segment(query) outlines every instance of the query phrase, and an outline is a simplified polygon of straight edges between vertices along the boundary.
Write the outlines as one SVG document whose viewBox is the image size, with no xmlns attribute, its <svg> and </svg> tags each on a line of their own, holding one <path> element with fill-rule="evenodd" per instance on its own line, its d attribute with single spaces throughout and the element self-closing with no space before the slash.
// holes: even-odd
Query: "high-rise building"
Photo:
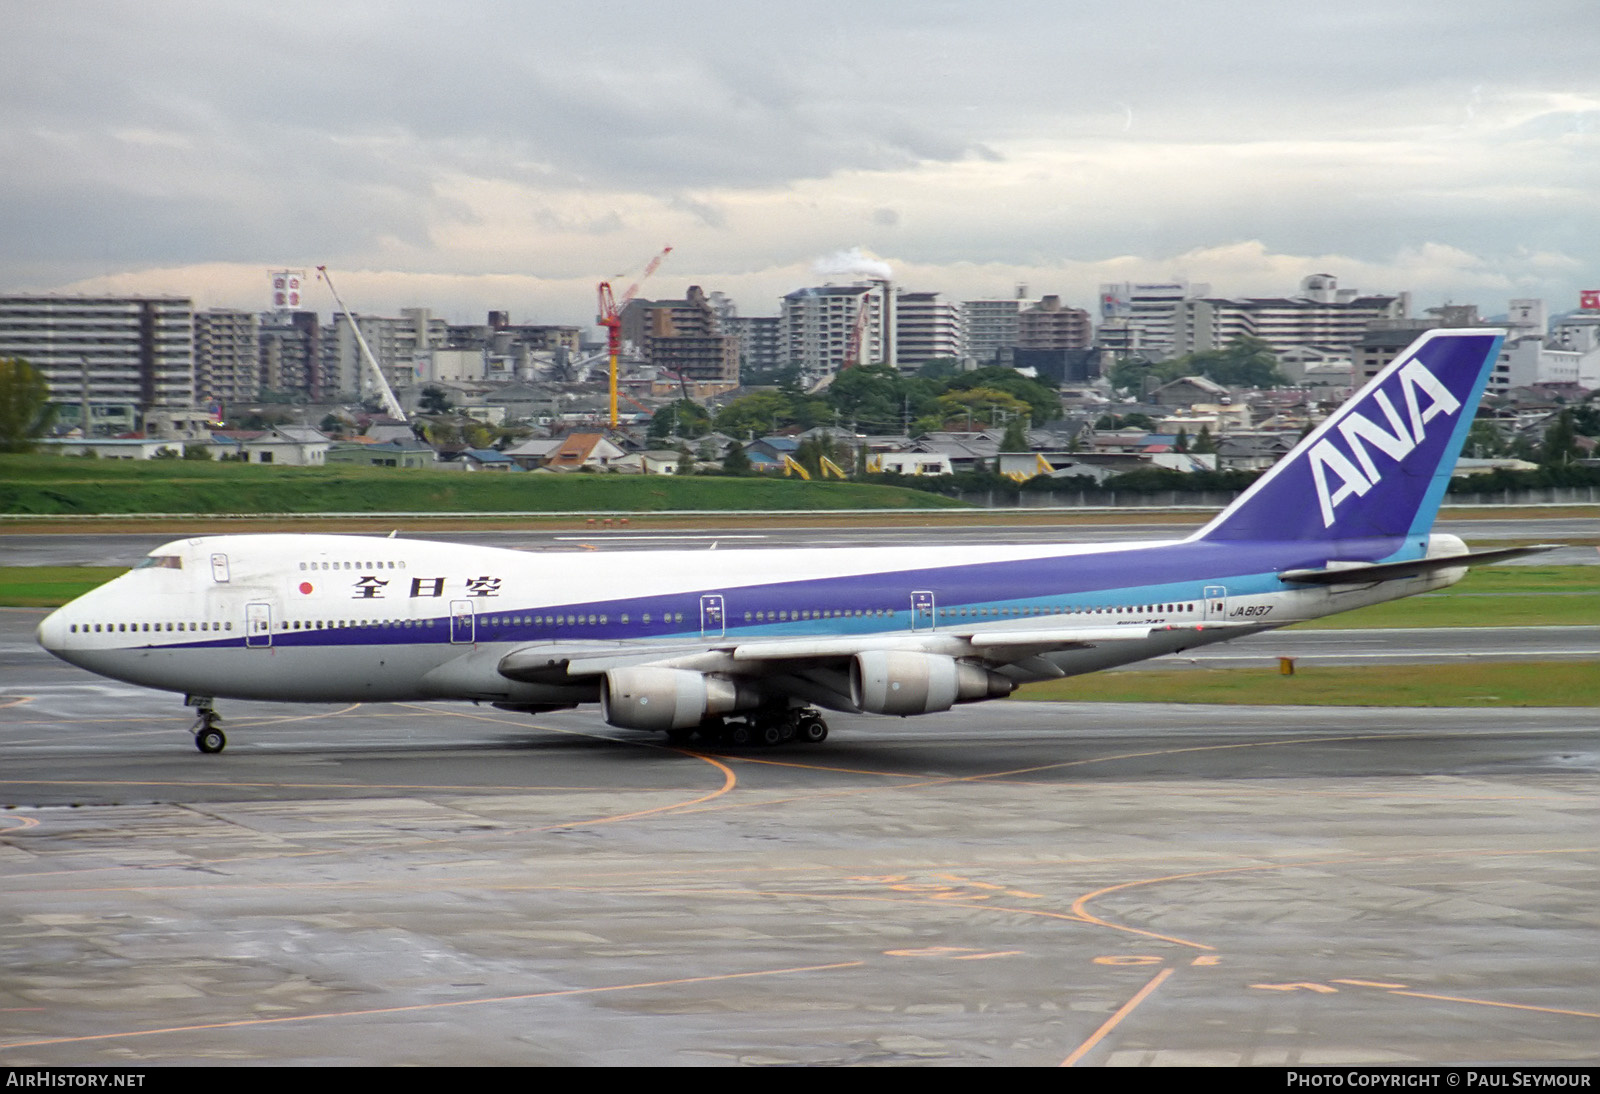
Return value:
<svg viewBox="0 0 1600 1094">
<path fill-rule="evenodd" d="M 647 365 L 668 370 L 685 379 L 718 386 L 736 386 L 739 381 L 740 357 L 738 338 L 722 329 L 722 317 L 699 285 L 691 285 L 682 300 L 632 300 L 622 312 L 622 338 L 640 350 Z M 721 294 L 715 294 L 724 313 L 731 308 L 731 301 Z"/>
<path fill-rule="evenodd" d="M 724 321 L 726 331 L 738 339 L 742 380 L 748 382 L 750 373 L 769 373 L 784 367 L 788 363 L 783 355 L 780 333 L 780 319 L 775 316 L 734 316 Z"/>
<path fill-rule="evenodd" d="M 132 404 L 144 412 L 154 407 L 191 407 L 195 396 L 193 305 L 189 298 L 29 295 L 0 297 L 0 356 L 23 358 L 45 376 L 53 401 L 81 404 L 87 401 Z"/>
<path fill-rule="evenodd" d="M 1017 348 L 1033 350 L 1058 350 L 1087 348 L 1091 341 L 1091 328 L 1089 315 L 1085 310 L 1064 306 L 1057 295 L 1046 295 L 1031 307 L 1021 310 L 1018 315 Z"/>
<path fill-rule="evenodd" d="M 1099 344 L 1121 355 L 1141 355 L 1153 360 L 1161 360 L 1174 355 L 1178 306 L 1185 300 L 1208 295 L 1208 284 L 1191 284 L 1181 279 L 1164 282 L 1103 283 L 1100 287 L 1101 326 L 1096 338 Z"/>
<path fill-rule="evenodd" d="M 429 308 L 403 308 L 399 318 L 356 315 L 356 324 L 379 366 L 387 376 L 403 381 L 415 373 L 416 354 L 446 347 L 449 327 L 445 320 L 433 318 Z M 363 359 L 355 333 L 343 313 L 334 313 L 332 327 L 324 333 L 319 387 L 323 398 L 360 397 L 374 386 Z"/>
<path fill-rule="evenodd" d="M 259 381 L 263 393 L 302 396 L 316 402 L 324 401 L 321 370 L 323 330 L 317 313 L 312 311 L 271 311 L 261 316 L 257 332 L 260 358 Z"/>
<path fill-rule="evenodd" d="M 930 360 L 944 358 L 960 360 L 965 353 L 960 306 L 936 292 L 901 292 L 895 294 L 895 329 L 893 343 L 895 366 L 903 370 L 914 371 Z"/>
<path fill-rule="evenodd" d="M 884 362 L 890 351 L 889 332 L 885 330 L 887 281 L 848 286 L 825 286 L 800 289 L 783 296 L 780 323 L 783 351 L 788 364 L 798 365 L 805 377 L 818 378 L 835 372 L 854 355 L 856 364 Z"/>
<path fill-rule="evenodd" d="M 1354 290 L 1340 290 L 1333 275 L 1317 274 L 1304 278 L 1297 296 L 1276 298 L 1187 298 L 1178 305 L 1175 353 L 1179 355 L 1218 349 L 1243 336 L 1258 337 L 1278 353 L 1297 347 L 1314 347 L 1352 352 L 1361 342 L 1366 328 L 1373 322 L 1405 318 L 1410 307 L 1407 293 L 1388 295 L 1360 295 Z"/>
<path fill-rule="evenodd" d="M 259 396 L 261 367 L 258 317 L 253 313 L 236 309 L 213 308 L 194 314 L 194 351 L 197 400 L 207 403 L 217 401 L 225 403 L 254 400 Z"/>
<path fill-rule="evenodd" d="M 961 306 L 962 324 L 965 341 L 965 356 L 973 360 L 981 367 L 993 364 L 1000 350 L 1016 346 L 1018 334 L 1018 314 L 1026 302 L 1022 298 L 966 300 Z"/>
</svg>

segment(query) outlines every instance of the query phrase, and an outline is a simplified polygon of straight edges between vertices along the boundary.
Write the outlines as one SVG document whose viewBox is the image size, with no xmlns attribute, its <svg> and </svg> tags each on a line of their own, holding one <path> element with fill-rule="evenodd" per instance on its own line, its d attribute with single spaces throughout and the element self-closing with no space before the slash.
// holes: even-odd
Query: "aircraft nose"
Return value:
<svg viewBox="0 0 1600 1094">
<path fill-rule="evenodd" d="M 58 609 L 46 617 L 36 628 L 36 638 L 40 646 L 51 653 L 59 655 L 65 648 L 65 639 L 68 632 L 68 625 L 63 616 L 63 611 Z"/>
</svg>

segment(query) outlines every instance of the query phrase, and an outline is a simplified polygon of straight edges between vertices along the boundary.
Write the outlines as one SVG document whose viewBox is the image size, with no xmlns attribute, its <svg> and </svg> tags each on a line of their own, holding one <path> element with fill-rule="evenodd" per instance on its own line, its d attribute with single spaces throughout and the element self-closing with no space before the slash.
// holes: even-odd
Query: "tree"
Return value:
<svg viewBox="0 0 1600 1094">
<path fill-rule="evenodd" d="M 1209 429 L 1209 424 L 1202 423 L 1200 430 L 1194 442 L 1191 450 L 1197 454 L 1216 454 L 1217 450 L 1216 442 Z"/>
<path fill-rule="evenodd" d="M 1017 418 L 1012 418 L 1007 422 L 1000 445 L 1000 451 L 1011 453 L 1028 452 L 1030 448 L 1024 422 Z"/>
<path fill-rule="evenodd" d="M 849 460 L 848 451 L 837 444 L 831 435 L 824 434 L 807 438 L 798 444 L 793 458 L 813 475 L 821 476 L 821 460 L 826 458 L 838 465 Z"/>
<path fill-rule="evenodd" d="M 999 366 L 990 366 L 955 376 L 946 383 L 946 394 L 957 391 L 985 388 L 1006 393 L 1028 404 L 1028 416 L 1033 423 L 1042 423 L 1059 419 L 1062 412 L 1060 396 L 1057 391 L 1025 376 L 1013 369 Z"/>
<path fill-rule="evenodd" d="M 1470 429 L 1464 448 L 1465 453 L 1472 458 L 1492 458 L 1502 455 L 1506 450 L 1506 443 L 1500 432 L 1491 421 L 1484 419 L 1476 419 Z"/>
<path fill-rule="evenodd" d="M 735 443 L 729 447 L 728 451 L 722 462 L 722 467 L 725 472 L 735 475 L 745 475 L 750 473 L 752 464 L 742 443 Z"/>
<path fill-rule="evenodd" d="M 45 377 L 24 360 L 15 358 L 0 358 L 0 452 L 31 452 L 39 438 L 48 430 L 54 419 L 54 408 L 49 402 L 49 389 Z M 87 439 L 89 425 L 85 421 L 84 430 Z"/>
<path fill-rule="evenodd" d="M 1578 434 L 1588 437 L 1600 437 L 1600 408 L 1592 403 L 1586 403 L 1572 409 L 1572 420 L 1574 429 Z"/>
<path fill-rule="evenodd" d="M 951 390 L 937 398 L 937 413 L 941 421 L 961 429 L 966 428 L 969 420 L 973 429 L 983 429 L 993 425 L 998 411 L 1010 416 L 1028 415 L 1030 408 L 1029 403 L 1005 391 L 987 387 L 976 387 L 964 390 Z"/>
<path fill-rule="evenodd" d="M 1568 465 L 1581 458 L 1582 453 L 1575 442 L 1575 433 L 1571 411 L 1563 409 L 1545 431 L 1540 451 L 1540 464 L 1546 467 L 1560 467 Z"/>
<path fill-rule="evenodd" d="M 654 440 L 659 440 L 672 436 L 687 438 L 700 438 L 711 431 L 711 418 L 705 408 L 689 399 L 679 399 L 661 408 L 653 415 L 647 435 Z"/>
<path fill-rule="evenodd" d="M 1230 342 L 1223 349 L 1189 355 L 1191 370 L 1220 384 L 1241 387 L 1267 388 L 1284 384 L 1286 379 L 1277 368 L 1276 358 L 1269 344 L 1253 336 L 1242 336 Z"/>
<path fill-rule="evenodd" d="M 422 389 L 419 399 L 419 407 L 422 412 L 430 414 L 443 414 L 448 412 L 453 405 L 445 392 L 437 387 L 430 385 Z"/>
</svg>

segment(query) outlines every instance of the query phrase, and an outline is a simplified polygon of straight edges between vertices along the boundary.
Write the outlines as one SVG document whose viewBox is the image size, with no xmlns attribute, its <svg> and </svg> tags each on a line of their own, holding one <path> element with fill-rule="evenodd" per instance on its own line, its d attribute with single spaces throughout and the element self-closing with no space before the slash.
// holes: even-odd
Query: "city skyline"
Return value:
<svg viewBox="0 0 1600 1094">
<path fill-rule="evenodd" d="M 444 8 L 383 3 L 245 8 L 191 2 L 9 7 L 0 126 L 11 154 L 0 168 L 0 290 L 191 295 L 197 306 L 265 307 L 267 268 L 330 265 L 356 311 L 388 315 L 418 303 L 461 323 L 502 307 L 520 322 L 591 324 L 596 281 L 638 269 L 666 243 L 675 251 L 642 295 L 680 296 L 690 283 L 728 293 L 746 314 L 775 314 L 779 297 L 804 284 L 848 283 L 857 260 L 887 263 L 898 286 L 965 299 L 1013 296 L 1017 282 L 1093 311 L 1099 283 L 1184 277 L 1223 295 L 1282 295 L 1318 271 L 1365 292 L 1411 292 L 1415 311 L 1452 300 L 1494 315 L 1513 297 L 1543 297 L 1558 314 L 1600 282 L 1600 80 L 1591 63 L 1600 33 L 1583 3 L 1547 0 L 1526 5 L 1238 4 L 1010 5 L 1002 12 L 955 4 L 809 5 L 780 14 L 689 2 L 671 7 L 474 4 Z M 305 306 L 327 313 L 332 299 L 313 283 Z"/>
</svg>

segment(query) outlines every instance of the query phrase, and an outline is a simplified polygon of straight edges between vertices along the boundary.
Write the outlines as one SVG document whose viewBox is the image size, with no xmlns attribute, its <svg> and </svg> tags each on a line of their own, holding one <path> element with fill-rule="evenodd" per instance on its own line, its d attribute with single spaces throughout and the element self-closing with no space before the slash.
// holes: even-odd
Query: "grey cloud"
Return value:
<svg viewBox="0 0 1600 1094">
<path fill-rule="evenodd" d="M 1088 148 L 1119 141 L 1156 149 L 1176 143 L 1403 142 L 1421 130 L 1452 125 L 1506 154 L 1489 168 L 1441 170 L 1436 193 L 1385 193 L 1333 166 L 1326 186 L 1275 189 L 1270 178 L 1239 177 L 1229 195 L 1169 164 L 1165 198 L 1136 207 L 1084 208 L 1070 178 L 1050 209 L 994 209 L 987 219 L 917 216 L 895 225 L 894 197 L 870 194 L 867 217 L 907 260 L 1022 261 L 1129 253 L 1177 253 L 1224 239 L 1259 238 L 1282 250 L 1378 254 L 1419 239 L 1480 240 L 1488 253 L 1524 246 L 1563 251 L 1596 226 L 1578 197 L 1492 204 L 1482 195 L 1534 176 L 1554 194 L 1593 192 L 1595 110 L 1557 110 L 1496 133 L 1497 108 L 1521 93 L 1551 91 L 1596 97 L 1593 6 L 1578 0 L 1463 0 L 1449 5 L 1224 3 L 1195 5 L 1129 0 L 1114 6 L 1018 0 L 1003 12 L 963 3 L 865 5 L 817 0 L 802 10 L 701 4 L 588 6 L 573 3 L 333 4 L 283 0 L 269 7 L 155 0 L 137 5 L 36 5 L 12 10 L 0 52 L 9 80 L 0 95 L 0 134 L 11 162 L 0 165 L 0 224 L 10 245 L 0 279 L 48 265 L 191 261 L 286 253 L 369 254 L 393 239 L 427 259 L 432 224 L 478 220 L 474 210 L 439 197 L 443 179 L 509 180 L 551 199 L 548 212 L 529 215 L 555 232 L 625 233 L 642 215 L 628 207 L 573 214 L 558 199 L 563 193 L 646 194 L 718 231 L 730 218 L 712 192 L 777 190 L 850 172 L 899 171 L 963 160 L 996 163 L 1017 144 Z M 131 131 L 155 135 L 144 144 L 116 138 Z"/>
</svg>

